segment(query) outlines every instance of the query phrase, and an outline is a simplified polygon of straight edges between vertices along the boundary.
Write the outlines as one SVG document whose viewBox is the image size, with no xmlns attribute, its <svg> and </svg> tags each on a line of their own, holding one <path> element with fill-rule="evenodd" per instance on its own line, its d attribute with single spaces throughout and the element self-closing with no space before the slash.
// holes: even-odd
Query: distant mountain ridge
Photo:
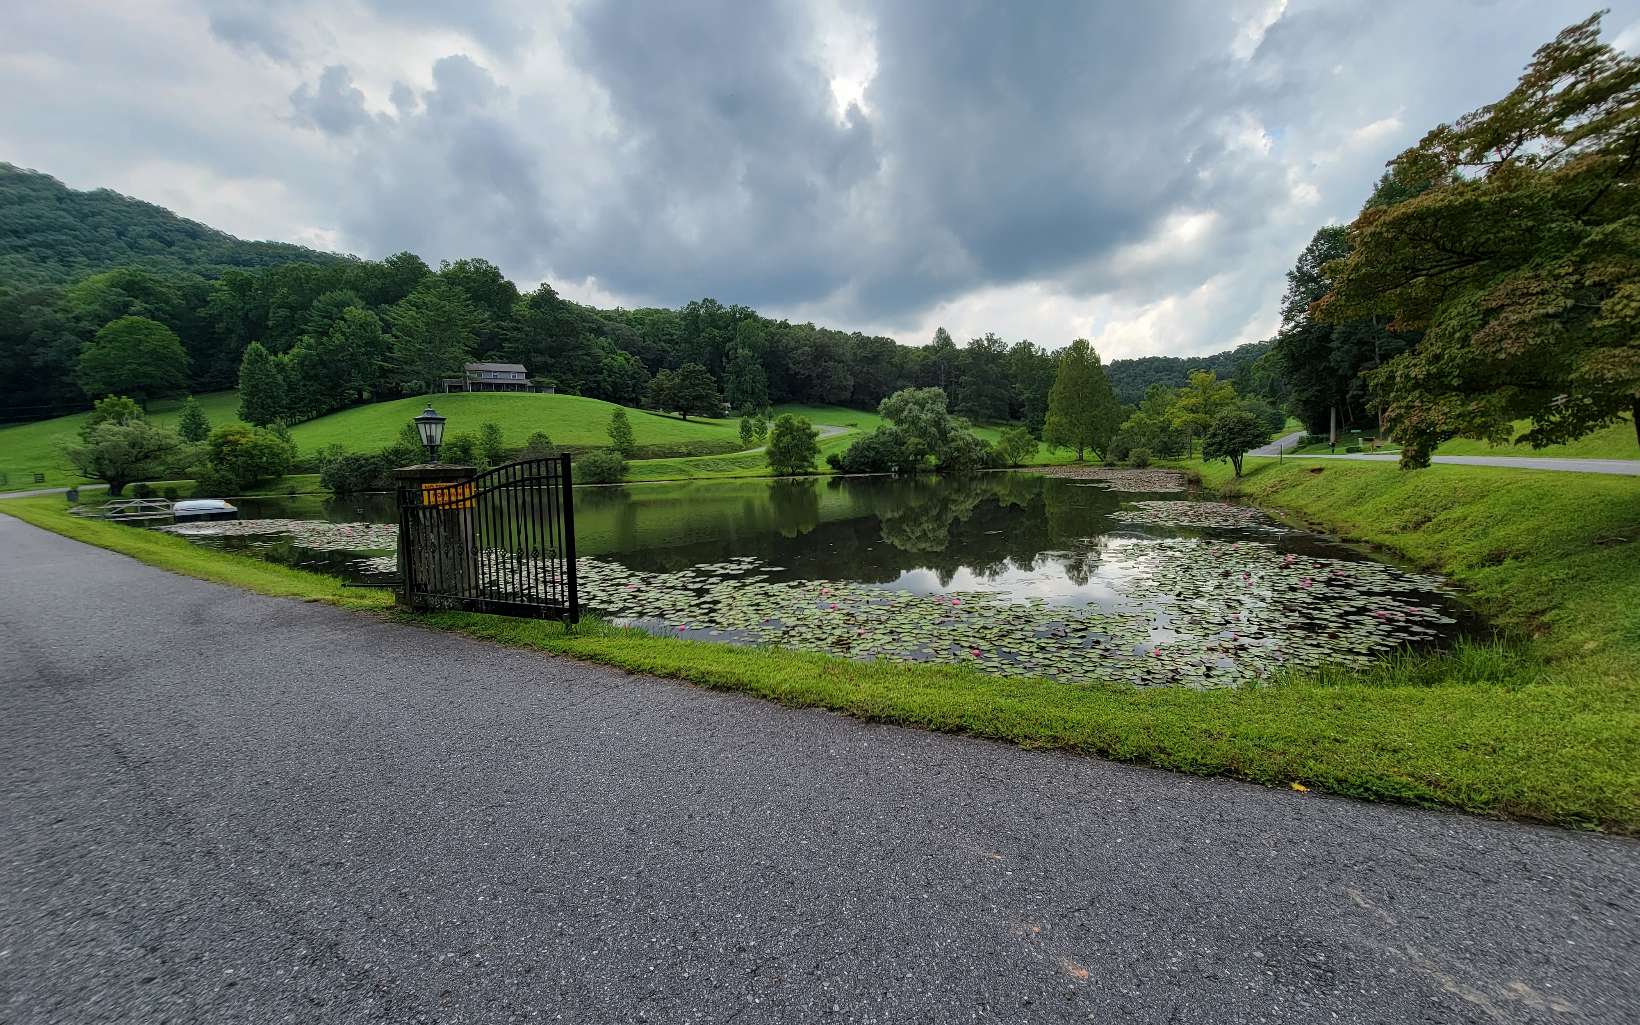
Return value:
<svg viewBox="0 0 1640 1025">
<path fill-rule="evenodd" d="M 65 282 L 110 269 L 133 266 L 158 271 L 190 271 L 210 276 L 211 271 L 229 268 L 258 268 L 293 262 L 332 263 L 351 258 L 287 243 L 241 240 L 225 232 L 182 217 L 162 207 L 103 188 L 85 191 L 71 189 L 50 175 L 0 162 L 0 287 L 16 288 Z"/>
</svg>

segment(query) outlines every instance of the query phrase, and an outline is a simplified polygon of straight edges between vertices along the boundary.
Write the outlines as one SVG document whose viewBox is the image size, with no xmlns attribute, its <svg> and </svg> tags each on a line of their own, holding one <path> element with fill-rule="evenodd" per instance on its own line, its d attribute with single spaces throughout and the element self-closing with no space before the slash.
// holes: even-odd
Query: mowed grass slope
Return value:
<svg viewBox="0 0 1640 1025">
<path fill-rule="evenodd" d="M 430 404 L 447 419 L 446 437 L 464 433 L 476 434 L 482 422 L 494 422 L 501 428 L 506 445 L 521 447 L 532 433 L 545 432 L 557 446 L 602 447 L 609 445 L 607 426 L 617 404 L 578 396 L 525 393 L 469 393 L 404 398 L 347 409 L 291 427 L 292 437 L 306 453 L 335 443 L 351 450 L 375 450 L 392 442 L 403 426 Z M 687 421 L 627 407 L 637 446 L 651 448 L 674 447 L 680 452 L 705 447 L 727 452 L 739 447 L 738 424 L 735 420 L 691 418 Z"/>
<path fill-rule="evenodd" d="M 61 444 L 74 441 L 88 416 L 86 412 L 47 420 L 0 428 L 0 472 L 8 477 L 0 490 L 22 490 L 35 487 L 60 487 L 84 483 L 61 456 Z M 225 391 L 195 396 L 213 426 L 237 420 L 238 396 L 236 391 Z M 156 423 L 173 426 L 180 412 L 182 399 L 156 400 L 150 404 L 148 415 Z M 48 477 L 44 484 L 33 484 L 31 474 L 42 471 Z"/>
<path fill-rule="evenodd" d="M 410 397 L 351 408 L 293 426 L 290 433 L 304 456 L 334 443 L 350 451 L 376 451 L 391 443 L 403 426 L 430 402 L 447 418 L 446 434 L 476 433 L 483 422 L 497 422 L 508 445 L 521 447 L 532 433 L 544 432 L 558 445 L 585 448 L 608 446 L 607 426 L 616 404 L 577 396 L 518 393 L 487 393 Z M 60 455 L 61 444 L 74 440 L 88 414 L 82 413 L 33 423 L 0 428 L 0 470 L 9 478 L 1 490 L 83 483 Z M 654 453 L 729 452 L 740 448 L 737 420 L 683 419 L 627 408 L 636 444 Z M 213 427 L 237 420 L 239 402 L 236 390 L 196 396 Z M 155 422 L 172 426 L 180 412 L 181 399 L 152 402 L 149 415 Z M 31 482 L 34 471 L 47 474 L 44 485 Z"/>
</svg>

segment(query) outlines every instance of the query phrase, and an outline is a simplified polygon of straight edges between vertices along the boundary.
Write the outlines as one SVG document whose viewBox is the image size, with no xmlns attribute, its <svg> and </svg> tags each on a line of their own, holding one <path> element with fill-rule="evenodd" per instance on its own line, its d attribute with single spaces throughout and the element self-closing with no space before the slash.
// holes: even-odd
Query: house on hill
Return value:
<svg viewBox="0 0 1640 1025">
<path fill-rule="evenodd" d="M 462 392 L 532 392 L 537 390 L 530 380 L 527 369 L 522 364 L 481 362 L 464 363 L 462 378 L 444 378 L 442 390 L 447 393 Z M 552 391 L 551 387 L 541 389 L 548 392 Z"/>
</svg>

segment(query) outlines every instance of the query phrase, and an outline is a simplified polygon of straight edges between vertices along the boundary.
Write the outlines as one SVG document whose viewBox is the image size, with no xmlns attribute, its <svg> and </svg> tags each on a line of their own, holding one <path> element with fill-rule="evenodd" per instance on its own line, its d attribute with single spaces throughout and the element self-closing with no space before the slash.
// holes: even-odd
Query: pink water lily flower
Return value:
<svg viewBox="0 0 1640 1025">
<path fill-rule="evenodd" d="M 980 657 L 981 653 L 980 649 L 971 649 L 971 657 Z"/>
<path fill-rule="evenodd" d="M 1301 582 L 1301 587 L 1305 588 L 1309 588 L 1312 586 L 1312 582 L 1311 578 L 1305 577 Z"/>
</svg>

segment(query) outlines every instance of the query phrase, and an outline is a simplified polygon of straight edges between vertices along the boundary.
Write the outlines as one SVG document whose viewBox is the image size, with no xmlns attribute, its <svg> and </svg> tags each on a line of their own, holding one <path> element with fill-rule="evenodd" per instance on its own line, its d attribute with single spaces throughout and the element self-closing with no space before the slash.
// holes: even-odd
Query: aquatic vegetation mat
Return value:
<svg viewBox="0 0 1640 1025">
<path fill-rule="evenodd" d="M 1378 563 L 1284 554 L 1268 543 L 1175 537 L 1143 540 L 1103 554 L 1115 597 L 1109 602 L 1064 603 L 987 591 L 928 594 L 847 581 L 781 581 L 770 577 L 778 569 L 749 557 L 667 573 L 641 572 L 610 561 L 584 559 L 578 565 L 586 604 L 620 621 L 686 637 L 783 646 L 859 658 L 907 662 L 963 663 L 999 675 L 1038 676 L 1071 682 L 1124 681 L 1140 685 L 1231 686 L 1269 676 L 1282 668 L 1365 664 L 1396 646 L 1435 642 L 1454 621 L 1438 597 L 1443 581 Z"/>
<path fill-rule="evenodd" d="M 1255 508 L 1218 502 L 1153 500 L 1132 502 L 1125 508 L 1109 514 L 1110 518 L 1127 524 L 1185 528 L 1229 529 L 1268 532 L 1284 532 L 1286 528 Z"/>
<path fill-rule="evenodd" d="M 1185 492 L 1189 487 L 1184 475 L 1178 471 L 1165 469 L 1129 468 L 1077 465 L 1062 465 L 1037 468 L 1032 468 L 1031 472 L 1044 476 L 1056 477 L 1101 486 L 1113 491 L 1143 493 Z"/>
<path fill-rule="evenodd" d="M 994 585 L 932 594 L 893 585 L 841 580 L 792 579 L 784 568 L 747 555 L 662 573 L 631 568 L 614 559 L 584 558 L 578 561 L 582 601 L 589 609 L 618 622 L 673 636 L 814 651 L 860 659 L 965 664 L 999 675 L 1044 677 L 1066 682 L 1117 681 L 1139 685 L 1236 686 L 1286 669 L 1365 664 L 1399 646 L 1433 644 L 1451 636 L 1456 607 L 1442 579 L 1371 561 L 1281 550 L 1278 536 L 1286 530 L 1253 509 L 1212 502 L 1141 501 L 1111 514 L 1128 524 L 1199 528 L 1209 536 L 1162 537 L 1142 533 L 1085 544 L 1085 549 L 1044 554 Z M 397 531 L 392 525 L 273 519 L 176 525 L 159 529 L 195 540 L 242 537 L 250 547 L 290 545 L 322 552 L 358 551 L 355 571 L 389 573 L 394 569 L 393 550 Z M 518 556 L 491 551 L 480 572 Z M 1083 585 L 1069 594 L 1062 587 L 1068 575 Z"/>
</svg>

